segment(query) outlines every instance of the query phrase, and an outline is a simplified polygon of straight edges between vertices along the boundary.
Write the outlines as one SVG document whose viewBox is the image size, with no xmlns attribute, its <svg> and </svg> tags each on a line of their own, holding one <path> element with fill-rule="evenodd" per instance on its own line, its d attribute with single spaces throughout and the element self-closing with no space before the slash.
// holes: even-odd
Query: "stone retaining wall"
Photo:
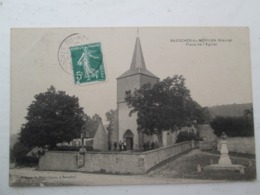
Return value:
<svg viewBox="0 0 260 195">
<path fill-rule="evenodd" d="M 58 170 L 67 171 L 73 171 L 78 169 L 76 161 L 77 156 L 78 152 L 66 151 L 67 152 L 63 151 L 48 151 L 40 158 L 39 162 L 39 166 L 40 170 L 55 170 L 60 171 Z"/>
<path fill-rule="evenodd" d="M 198 148 L 202 150 L 204 150 L 215 149 L 217 146 L 217 142 L 215 141 L 199 141 L 198 144 Z"/>
<path fill-rule="evenodd" d="M 226 139 L 229 152 L 245 153 L 250 154 L 255 154 L 255 138 L 253 137 L 229 137 Z M 221 144 L 220 143 L 221 139 L 219 139 L 218 142 L 218 152 L 220 149 Z"/>
<path fill-rule="evenodd" d="M 112 173 L 133 174 L 143 174 L 156 165 L 176 155 L 183 153 L 192 149 L 194 145 L 190 142 L 185 142 L 177 144 L 171 146 L 159 148 L 157 149 L 145 152 L 133 152 L 129 151 L 123 152 L 88 152 L 83 156 L 84 160 L 84 165 L 79 166 L 77 158 L 79 154 L 78 152 L 50 151 L 46 152 L 45 155 L 40 158 L 39 167 L 40 170 L 70 171 L 100 172 Z"/>
</svg>

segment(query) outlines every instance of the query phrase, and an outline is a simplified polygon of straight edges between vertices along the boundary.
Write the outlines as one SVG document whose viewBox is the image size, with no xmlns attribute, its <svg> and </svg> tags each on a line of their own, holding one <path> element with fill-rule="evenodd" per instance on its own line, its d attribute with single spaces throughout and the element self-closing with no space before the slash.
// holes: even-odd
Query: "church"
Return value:
<svg viewBox="0 0 260 195">
<path fill-rule="evenodd" d="M 125 142 L 127 146 L 127 149 L 133 150 L 134 149 L 141 149 L 144 141 L 145 137 L 142 133 L 137 130 L 138 127 L 137 122 L 137 112 L 129 116 L 130 109 L 125 101 L 125 92 L 128 90 L 134 91 L 134 90 L 139 88 L 143 85 L 149 83 L 153 85 L 154 84 L 159 81 L 159 78 L 148 70 L 147 70 L 142 50 L 140 39 L 138 36 L 136 40 L 132 60 L 129 71 L 128 70 L 117 78 L 117 110 L 114 131 L 112 135 L 112 141 L 120 142 Z"/>
</svg>

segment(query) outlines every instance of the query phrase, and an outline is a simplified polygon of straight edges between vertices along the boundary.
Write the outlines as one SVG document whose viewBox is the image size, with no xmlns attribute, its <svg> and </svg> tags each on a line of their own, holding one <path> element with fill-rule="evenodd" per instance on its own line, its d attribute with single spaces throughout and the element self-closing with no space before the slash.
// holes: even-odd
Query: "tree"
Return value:
<svg viewBox="0 0 260 195">
<path fill-rule="evenodd" d="M 137 113 L 137 122 L 139 130 L 147 134 L 156 134 L 160 135 L 162 131 L 171 129 L 172 130 L 176 129 L 175 128 L 184 126 L 188 124 L 192 121 L 196 119 L 198 112 L 199 114 L 200 106 L 194 101 L 193 101 L 190 95 L 190 91 L 188 89 L 185 85 L 185 80 L 183 76 L 179 75 L 174 75 L 173 77 L 169 77 L 153 85 L 149 83 L 144 85 L 137 89 L 133 93 L 130 91 L 126 91 L 126 95 L 125 99 L 128 105 L 131 110 L 129 114 L 130 116 L 134 113 Z"/>
<path fill-rule="evenodd" d="M 198 133 L 183 131 L 181 131 L 178 135 L 176 141 L 176 143 L 184 142 L 185 141 L 189 141 L 193 140 L 198 141 L 200 140 Z"/>
<path fill-rule="evenodd" d="M 224 132 L 228 135 L 226 136 L 235 137 L 240 136 L 244 137 L 249 136 L 254 136 L 254 132 L 253 119 L 245 116 L 235 117 L 227 117 L 217 116 L 210 124 L 213 129 L 214 129 L 214 133 L 218 136 L 221 136 L 221 133 Z"/>
<path fill-rule="evenodd" d="M 80 137 L 81 128 L 84 123 L 83 119 L 84 115 L 83 108 L 79 106 L 78 98 L 74 96 L 70 96 L 63 91 L 56 91 L 52 85 L 46 92 L 35 95 L 35 100 L 27 107 L 28 112 L 26 117 L 27 123 L 23 124 L 21 129 L 20 138 L 20 142 L 24 144 L 29 147 L 49 145 L 51 147 L 55 147 L 57 143 L 63 142 L 64 141 L 68 142 L 75 138 Z"/>
<path fill-rule="evenodd" d="M 114 131 L 115 119 L 116 111 L 111 109 L 110 111 L 106 112 L 106 115 L 105 113 L 108 122 L 109 122 L 107 129 L 108 131 L 108 139 L 109 149 L 111 146 L 111 136 L 113 129 Z"/>
<path fill-rule="evenodd" d="M 109 124 L 107 128 L 107 130 L 110 131 L 108 132 L 113 131 L 113 127 L 115 120 L 114 122 L 115 118 L 116 111 L 111 109 L 110 111 L 106 112 L 106 115 L 105 113 L 108 123 L 109 121 Z"/>
<path fill-rule="evenodd" d="M 15 162 L 18 165 L 30 165 L 37 164 L 39 159 L 40 158 L 35 158 L 27 155 L 30 151 L 31 149 L 27 146 L 19 142 L 17 142 L 10 151 L 10 160 L 11 162 Z"/>
<path fill-rule="evenodd" d="M 253 108 L 249 108 L 251 109 L 245 109 L 243 113 L 244 113 L 244 116 L 253 120 Z"/>
<path fill-rule="evenodd" d="M 84 117 L 84 121 L 85 121 L 83 126 L 82 127 L 82 133 L 86 134 L 84 135 L 88 137 L 93 137 L 95 134 L 101 119 L 101 118 L 98 114 L 94 114 L 92 117 L 92 118 L 85 114 Z"/>
</svg>

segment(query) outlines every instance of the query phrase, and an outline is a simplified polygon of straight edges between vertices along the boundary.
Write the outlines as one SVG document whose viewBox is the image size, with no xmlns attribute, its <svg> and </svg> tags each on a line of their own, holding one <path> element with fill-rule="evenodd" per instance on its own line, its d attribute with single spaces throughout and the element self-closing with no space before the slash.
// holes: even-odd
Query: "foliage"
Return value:
<svg viewBox="0 0 260 195">
<path fill-rule="evenodd" d="M 86 146 L 86 150 L 89 151 L 93 151 L 94 150 L 92 146 Z"/>
<path fill-rule="evenodd" d="M 97 114 L 93 115 L 93 117 L 92 118 L 85 114 L 84 117 L 84 126 L 83 124 L 81 132 L 86 134 L 84 135 L 87 137 L 94 137 L 95 134 L 98 126 L 101 119 L 101 117 Z"/>
<path fill-rule="evenodd" d="M 56 147 L 55 150 L 60 151 L 79 151 L 79 150 L 82 146 L 74 147 L 76 146 L 58 146 L 60 147 Z M 93 147 L 91 146 L 84 146 L 85 147 L 87 151 L 93 151 Z"/>
<path fill-rule="evenodd" d="M 210 124 L 214 131 L 217 136 L 221 136 L 221 133 L 224 132 L 228 135 L 227 136 L 233 137 L 240 136 L 244 137 L 247 136 L 254 136 L 254 129 L 253 118 L 244 116 L 240 117 L 216 117 Z"/>
<path fill-rule="evenodd" d="M 115 124 L 114 125 L 115 121 L 115 117 L 116 111 L 111 109 L 110 111 L 106 112 L 106 115 L 105 113 L 108 123 L 109 121 L 109 124 L 107 128 L 108 132 L 114 131 L 113 130 L 113 128 Z"/>
<path fill-rule="evenodd" d="M 58 143 L 65 141 L 70 142 L 72 139 L 80 136 L 81 128 L 84 122 L 83 117 L 84 115 L 83 108 L 79 106 L 78 98 L 74 96 L 69 96 L 63 91 L 56 91 L 52 85 L 46 92 L 35 95 L 35 100 L 30 104 L 28 108 L 28 112 L 26 117 L 27 123 L 23 124 L 20 135 L 20 141 L 21 143 L 30 147 L 37 146 L 43 146 L 48 145 L 54 147 Z"/>
<path fill-rule="evenodd" d="M 200 139 L 198 135 L 199 134 L 197 134 L 193 132 L 182 131 L 178 134 L 177 138 L 176 143 L 180 143 L 181 142 L 194 140 L 195 141 L 199 141 Z"/>
<path fill-rule="evenodd" d="M 108 142 L 109 150 L 111 150 L 111 138 L 112 132 L 114 129 L 115 123 L 116 111 L 111 109 L 110 111 L 106 112 L 106 116 L 107 120 L 109 123 L 107 128 L 108 132 Z"/>
<path fill-rule="evenodd" d="M 185 85 L 185 80 L 183 76 L 175 75 L 173 77 L 169 77 L 153 85 L 149 83 L 144 85 L 139 89 L 136 89 L 133 93 L 130 91 L 126 91 L 126 95 L 125 99 L 128 105 L 131 109 L 129 116 L 136 112 L 138 117 L 137 122 L 139 126 L 139 130 L 141 129 L 147 134 L 151 134 L 155 133 L 160 134 L 162 130 L 174 129 L 177 127 L 185 126 L 192 121 L 197 119 L 197 117 L 200 112 L 200 106 L 194 101 L 191 99 L 190 92 Z"/>
<path fill-rule="evenodd" d="M 249 108 L 251 109 L 245 109 L 244 112 L 244 116 L 248 118 L 253 120 L 253 108 Z"/>
<path fill-rule="evenodd" d="M 10 152 L 10 160 L 11 162 L 15 162 L 18 165 L 32 165 L 37 164 L 39 159 L 29 156 L 26 155 L 32 150 L 29 147 L 19 142 L 17 142 L 13 147 Z"/>
</svg>

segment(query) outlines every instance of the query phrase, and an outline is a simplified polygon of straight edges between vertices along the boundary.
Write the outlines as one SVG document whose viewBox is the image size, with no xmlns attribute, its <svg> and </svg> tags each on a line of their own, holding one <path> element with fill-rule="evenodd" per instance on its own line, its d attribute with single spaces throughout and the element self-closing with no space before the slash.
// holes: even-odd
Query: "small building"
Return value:
<svg viewBox="0 0 260 195">
<path fill-rule="evenodd" d="M 91 147 L 95 150 L 101 150 L 103 151 L 108 150 L 108 132 L 104 126 L 101 119 L 99 119 L 97 127 L 90 132 L 88 131 L 85 132 L 82 138 L 76 138 L 72 140 L 69 144 L 65 142 L 58 144 L 60 146 L 65 146 L 80 147 L 82 146 L 87 147 Z M 82 143 L 83 141 L 83 145 Z M 84 131 L 84 128 L 83 129 Z"/>
</svg>

